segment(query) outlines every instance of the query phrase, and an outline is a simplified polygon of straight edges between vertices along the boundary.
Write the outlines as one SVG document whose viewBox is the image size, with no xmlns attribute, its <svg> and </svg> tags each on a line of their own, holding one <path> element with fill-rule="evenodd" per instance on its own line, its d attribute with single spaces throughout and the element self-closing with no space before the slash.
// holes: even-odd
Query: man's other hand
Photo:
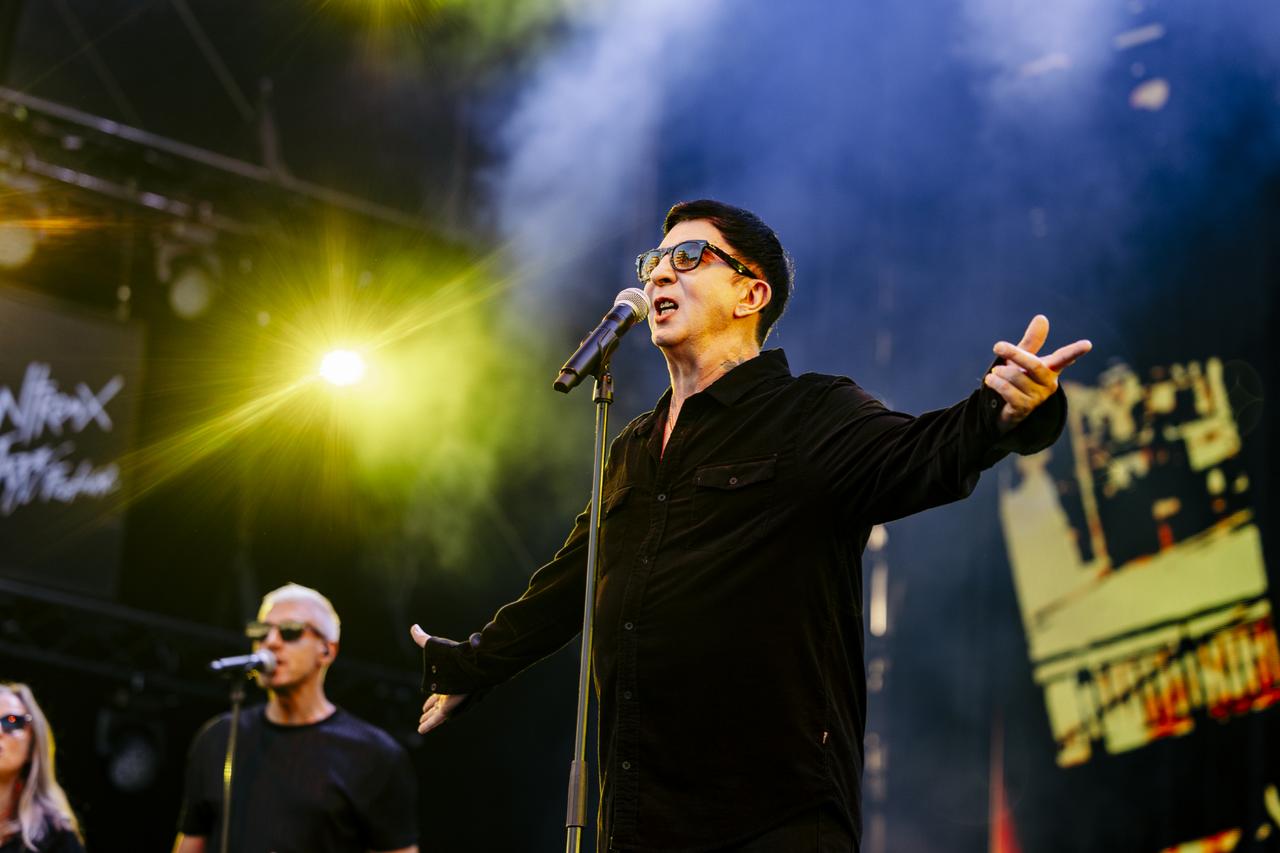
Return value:
<svg viewBox="0 0 1280 853">
<path fill-rule="evenodd" d="M 1005 341 L 997 342 L 992 350 L 1006 362 L 996 366 L 984 377 L 984 383 L 1001 396 L 1005 403 L 999 415 L 999 427 L 1002 433 L 1008 432 L 1057 391 L 1059 373 L 1092 349 L 1092 344 L 1087 340 L 1079 340 L 1060 348 L 1045 357 L 1037 355 L 1047 339 L 1050 321 L 1039 313 L 1031 321 L 1017 347 Z"/>
<path fill-rule="evenodd" d="M 452 712 L 466 700 L 468 694 L 436 694 L 432 693 L 425 701 L 417 730 L 420 734 L 424 734 L 446 721 Z M 430 638 L 429 634 L 422 630 L 418 624 L 411 626 L 410 633 L 412 638 L 419 647 L 424 647 Z"/>
</svg>

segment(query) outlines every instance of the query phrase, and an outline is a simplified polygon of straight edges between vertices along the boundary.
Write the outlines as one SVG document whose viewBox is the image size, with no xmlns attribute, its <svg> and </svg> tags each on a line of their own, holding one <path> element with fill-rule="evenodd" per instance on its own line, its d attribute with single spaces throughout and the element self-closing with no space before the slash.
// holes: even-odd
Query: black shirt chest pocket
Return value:
<svg viewBox="0 0 1280 853">
<path fill-rule="evenodd" d="M 628 548 L 634 548 L 635 526 L 634 520 L 628 522 L 627 517 L 628 499 L 633 488 L 630 484 L 616 488 L 604 496 L 602 503 L 604 510 L 601 538 L 601 574 L 607 573 L 626 553 Z"/>
<path fill-rule="evenodd" d="M 692 547 L 701 550 L 716 550 L 737 547 L 767 529 L 778 514 L 776 505 L 777 457 L 773 455 L 768 457 L 700 466 L 694 472 L 691 528 Z"/>
</svg>

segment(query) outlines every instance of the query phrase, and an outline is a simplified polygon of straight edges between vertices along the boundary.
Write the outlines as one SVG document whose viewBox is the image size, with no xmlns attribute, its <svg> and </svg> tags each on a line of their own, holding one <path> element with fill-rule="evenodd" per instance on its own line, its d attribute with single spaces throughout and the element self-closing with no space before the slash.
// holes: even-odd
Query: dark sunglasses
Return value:
<svg viewBox="0 0 1280 853">
<path fill-rule="evenodd" d="M 318 636 L 323 637 L 317 628 L 306 622 L 291 620 L 287 620 L 277 623 L 256 621 L 248 623 L 245 629 L 245 635 L 251 640 L 258 642 L 264 641 L 268 636 L 273 628 L 277 630 L 282 641 L 289 643 L 297 642 L 306 631 L 310 630 Z"/>
<path fill-rule="evenodd" d="M 33 717 L 29 714 L 10 714 L 0 718 L 0 731 L 6 734 L 24 730 L 33 722 Z"/>
<path fill-rule="evenodd" d="M 747 266 L 720 248 L 703 239 L 685 241 L 670 247 L 653 249 L 638 255 L 636 261 L 636 271 L 638 279 L 643 283 L 648 283 L 650 276 L 664 255 L 671 254 L 671 266 L 679 272 L 687 272 L 699 267 L 705 251 L 711 251 L 727 263 L 738 273 L 753 279 L 757 277 Z"/>
</svg>

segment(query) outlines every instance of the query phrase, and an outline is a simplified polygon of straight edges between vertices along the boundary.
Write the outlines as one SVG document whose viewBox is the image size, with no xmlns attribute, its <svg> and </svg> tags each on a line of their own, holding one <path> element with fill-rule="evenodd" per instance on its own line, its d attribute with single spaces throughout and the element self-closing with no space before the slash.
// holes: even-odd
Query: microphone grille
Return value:
<svg viewBox="0 0 1280 853">
<path fill-rule="evenodd" d="M 276 656 L 269 649 L 261 648 L 257 652 L 257 656 L 261 659 L 262 664 L 259 668 L 263 675 L 271 675 L 274 671 L 278 662 Z"/>
<path fill-rule="evenodd" d="M 650 310 L 650 301 L 642 289 L 632 287 L 623 290 L 616 295 L 614 305 L 622 304 L 631 306 L 637 315 L 637 321 L 645 320 Z"/>
</svg>

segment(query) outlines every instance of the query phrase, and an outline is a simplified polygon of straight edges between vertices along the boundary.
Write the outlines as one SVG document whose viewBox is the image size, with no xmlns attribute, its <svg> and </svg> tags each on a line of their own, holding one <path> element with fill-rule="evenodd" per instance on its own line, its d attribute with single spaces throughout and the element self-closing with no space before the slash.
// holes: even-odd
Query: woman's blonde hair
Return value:
<svg viewBox="0 0 1280 853">
<path fill-rule="evenodd" d="M 32 719 L 29 729 L 31 742 L 29 757 L 20 777 L 22 787 L 18 802 L 17 817 L 22 841 L 25 847 L 35 850 L 37 845 L 51 830 L 68 830 L 81 837 L 79 824 L 63 790 L 56 780 L 54 739 L 47 720 L 29 687 L 25 684 L 0 682 L 0 695 L 12 695 L 21 702 Z"/>
</svg>

